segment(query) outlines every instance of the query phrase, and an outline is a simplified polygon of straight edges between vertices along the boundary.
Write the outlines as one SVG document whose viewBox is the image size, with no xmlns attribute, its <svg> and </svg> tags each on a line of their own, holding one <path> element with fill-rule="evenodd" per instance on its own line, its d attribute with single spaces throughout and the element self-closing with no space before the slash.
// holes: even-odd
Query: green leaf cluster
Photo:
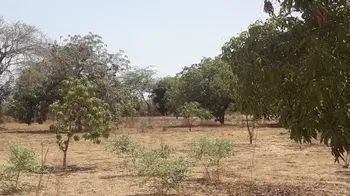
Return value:
<svg viewBox="0 0 350 196">
<path fill-rule="evenodd" d="M 206 175 L 207 179 L 212 181 L 210 168 L 215 166 L 217 180 L 219 180 L 220 172 L 220 161 L 225 158 L 228 158 L 234 155 L 234 145 L 231 141 L 220 139 L 209 139 L 203 138 L 198 141 L 190 143 L 190 156 L 196 160 L 196 161 L 200 161 L 204 167 L 206 171 Z"/>
</svg>

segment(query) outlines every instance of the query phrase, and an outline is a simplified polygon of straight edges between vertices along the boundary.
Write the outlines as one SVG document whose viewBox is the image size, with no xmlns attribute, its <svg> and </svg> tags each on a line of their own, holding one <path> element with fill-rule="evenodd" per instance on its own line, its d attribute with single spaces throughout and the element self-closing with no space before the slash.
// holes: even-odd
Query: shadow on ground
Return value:
<svg viewBox="0 0 350 196">
<path fill-rule="evenodd" d="M 6 131 L 1 131 L 0 134 L 2 133 L 6 133 L 21 134 L 54 134 L 55 132 L 48 130 L 4 130 Z"/>
<path fill-rule="evenodd" d="M 229 123 L 225 123 L 227 124 L 206 124 L 194 125 L 190 126 L 193 128 L 200 127 L 210 127 L 210 128 L 214 127 L 218 128 L 223 127 L 235 127 L 240 126 L 240 125 Z M 259 124 L 255 127 L 274 128 L 282 128 L 282 126 L 280 124 L 276 123 L 262 123 L 264 124 Z M 164 127 L 168 129 L 175 128 L 189 128 L 189 126 L 187 125 L 173 125 L 169 126 Z"/>
</svg>

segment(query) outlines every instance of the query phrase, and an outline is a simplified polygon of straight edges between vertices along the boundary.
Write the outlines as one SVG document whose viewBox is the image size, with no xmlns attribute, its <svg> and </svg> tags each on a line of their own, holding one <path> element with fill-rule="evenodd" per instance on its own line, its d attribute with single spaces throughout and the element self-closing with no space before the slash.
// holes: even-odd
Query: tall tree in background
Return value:
<svg viewBox="0 0 350 196">
<path fill-rule="evenodd" d="M 151 104 L 147 98 L 151 94 L 155 84 L 155 80 L 154 75 L 155 77 L 156 71 L 150 66 L 146 67 L 135 67 L 132 69 L 128 70 L 121 75 L 121 80 L 124 86 L 125 85 L 129 90 L 130 88 L 131 93 L 141 101 L 139 104 L 146 104 L 147 108 L 147 112 L 150 116 L 151 112 Z"/>
<path fill-rule="evenodd" d="M 39 60 L 43 54 L 44 38 L 43 34 L 35 27 L 31 25 L 20 22 L 9 23 L 5 22 L 1 16 L 0 19 L 0 105 L 7 98 L 11 91 L 11 87 L 14 81 L 14 74 L 20 70 L 25 67 L 25 65 L 31 62 Z"/>
<path fill-rule="evenodd" d="M 184 96 L 187 102 L 197 102 L 204 108 L 210 111 L 216 118 L 221 124 L 224 124 L 225 111 L 229 108 L 230 104 L 234 102 L 234 95 L 235 77 L 229 65 L 222 61 L 220 57 L 213 59 L 209 58 L 205 58 L 198 64 L 191 65 L 190 67 L 185 67 L 179 75 L 182 82 L 183 93 L 182 96 Z"/>
<path fill-rule="evenodd" d="M 95 34 L 90 33 L 84 36 L 75 35 L 61 40 L 61 43 L 52 44 L 48 50 L 42 61 L 31 65 L 22 71 L 21 75 L 17 81 L 15 88 L 12 105 L 14 117 L 18 120 L 29 124 L 33 122 L 42 122 L 46 120 L 46 116 L 48 112 L 48 106 L 54 102 L 63 98 L 58 92 L 61 86 L 62 81 L 68 79 L 86 79 L 98 86 L 97 96 L 110 104 L 111 111 L 114 117 L 118 118 L 120 111 L 120 105 L 116 104 L 125 94 L 121 89 L 121 94 L 115 92 L 121 88 L 121 84 L 119 78 L 120 71 L 127 69 L 129 62 L 126 55 L 121 51 L 117 53 L 112 53 L 108 52 L 106 45 L 100 36 Z"/>
<path fill-rule="evenodd" d="M 172 88 L 172 84 L 174 79 L 173 77 L 165 77 L 156 82 L 155 86 L 152 91 L 151 97 L 152 101 L 155 106 L 157 111 L 163 115 L 163 116 L 168 114 L 169 110 L 168 106 L 167 105 L 166 92 Z"/>
</svg>

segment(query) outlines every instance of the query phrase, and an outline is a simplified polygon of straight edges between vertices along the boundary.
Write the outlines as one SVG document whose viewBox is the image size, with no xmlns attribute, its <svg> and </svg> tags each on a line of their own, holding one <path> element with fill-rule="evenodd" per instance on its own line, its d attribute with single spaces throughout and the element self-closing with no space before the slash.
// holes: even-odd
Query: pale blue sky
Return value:
<svg viewBox="0 0 350 196">
<path fill-rule="evenodd" d="M 267 17 L 263 11 L 263 0 L 123 0 L 19 0 L 8 0 L 1 3 L 0 12 L 6 21 L 15 21 L 20 20 L 35 25 L 53 39 L 70 34 L 86 34 L 90 31 L 102 36 L 110 51 L 116 52 L 120 49 L 124 50 L 129 57 L 132 64 L 140 66 L 154 65 L 158 68 L 159 76 L 173 75 L 181 70 L 185 66 L 199 62 L 203 56 L 212 57 L 219 54 L 223 44 L 251 23 L 258 19 L 263 19 Z"/>
</svg>

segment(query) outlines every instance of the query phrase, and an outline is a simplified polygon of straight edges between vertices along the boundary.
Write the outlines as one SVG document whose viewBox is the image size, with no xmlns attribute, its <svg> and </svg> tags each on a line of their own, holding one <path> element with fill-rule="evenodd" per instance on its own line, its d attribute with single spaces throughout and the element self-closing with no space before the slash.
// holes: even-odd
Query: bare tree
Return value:
<svg viewBox="0 0 350 196">
<path fill-rule="evenodd" d="M 35 26 L 23 23 L 23 22 L 6 23 L 2 17 L 0 17 L 0 102 L 9 94 L 10 90 L 9 90 L 14 77 L 13 77 L 15 72 L 25 66 L 26 62 L 31 62 L 39 60 L 41 55 L 43 51 L 43 41 L 44 36 Z"/>
</svg>

